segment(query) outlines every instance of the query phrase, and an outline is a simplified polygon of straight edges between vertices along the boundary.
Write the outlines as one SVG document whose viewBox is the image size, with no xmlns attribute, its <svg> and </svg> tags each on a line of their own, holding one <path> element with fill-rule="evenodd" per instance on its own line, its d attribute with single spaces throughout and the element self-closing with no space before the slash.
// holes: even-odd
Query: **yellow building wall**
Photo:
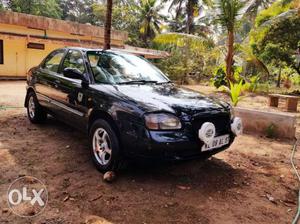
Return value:
<svg viewBox="0 0 300 224">
<path fill-rule="evenodd" d="M 56 49 L 64 47 L 63 43 L 59 44 L 60 43 L 51 43 L 51 41 L 28 41 L 26 37 L 10 37 L 6 35 L 0 35 L 0 39 L 3 40 L 3 48 L 4 64 L 0 64 L 0 76 L 11 77 L 25 77 L 29 69 L 40 64 L 43 59 L 52 51 Z M 41 43 L 45 44 L 45 50 L 27 48 L 27 42 Z"/>
<path fill-rule="evenodd" d="M 64 45 L 62 44 L 57 44 L 44 42 L 45 46 L 45 48 L 44 50 L 34 49 L 27 48 L 26 57 L 26 62 L 25 75 L 27 71 L 28 72 L 29 69 L 40 64 L 45 57 L 51 52 L 56 49 L 64 47 Z M 33 41 L 36 43 L 37 43 L 37 41 Z M 26 45 L 27 47 L 27 44 Z"/>
<path fill-rule="evenodd" d="M 0 74 L 3 76 L 21 76 L 21 75 L 25 70 L 26 63 L 25 62 L 25 58 L 24 56 L 26 51 L 25 46 L 25 39 L 17 39 L 11 38 L 5 39 L 0 37 L 3 41 L 3 48 L 4 64 L 0 64 Z"/>
<path fill-rule="evenodd" d="M 1 24 L 0 22 L 0 32 L 11 33 L 23 35 L 33 35 L 43 37 L 45 36 L 45 31 L 41 30 L 30 28 L 14 25 L 6 24 Z M 60 38 L 66 40 L 66 41 L 75 39 L 79 41 L 81 40 L 84 41 L 95 41 L 101 43 L 105 42 L 104 41 L 104 37 L 94 37 L 86 35 L 86 36 L 79 35 L 61 32 L 49 30 L 46 31 L 46 36 L 49 38 Z M 121 46 L 125 45 L 124 44 L 124 40 L 118 39 L 112 39 L 111 41 L 112 45 Z M 99 46 L 100 49 L 103 46 Z"/>
<path fill-rule="evenodd" d="M 28 35 L 34 35 L 43 37 L 45 34 L 44 30 L 35 29 L 31 28 L 14 25 L 6 24 L 1 24 L 0 22 L 0 32 L 10 32 L 15 34 Z M 68 39 L 87 40 L 92 40 L 93 38 L 90 36 L 86 36 L 78 35 L 67 33 L 49 30 L 46 30 L 46 36 L 49 38 L 53 37 L 54 38 L 62 38 L 67 40 Z M 95 38 L 93 39 L 103 40 L 103 38 Z"/>
<path fill-rule="evenodd" d="M 0 23 L 0 40 L 3 40 L 3 48 L 4 64 L 0 64 L 0 77 L 25 77 L 29 69 L 40 64 L 41 61 L 51 52 L 56 49 L 68 46 L 82 46 L 90 48 L 102 48 L 103 37 L 97 37 L 77 35 L 73 34 L 48 30 L 46 32 L 47 39 L 41 39 L 45 36 L 45 31 L 36 29 L 29 28 L 24 26 L 20 26 Z M 28 42 L 35 43 L 40 43 L 45 45 L 45 50 L 27 48 Z M 123 40 L 116 40 L 112 39 L 112 45 L 121 46 L 123 45 Z M 99 43 L 99 46 L 94 44 L 91 45 L 81 41 L 95 41 Z M 57 39 L 51 39 L 49 38 L 59 38 Z"/>
<path fill-rule="evenodd" d="M 29 69 L 40 64 L 41 61 L 52 51 L 59 48 L 65 47 L 65 43 L 62 41 L 53 41 L 45 39 L 29 38 L 27 36 L 32 35 L 39 36 L 43 37 L 45 33 L 43 30 L 38 30 L 20 26 L 5 24 L 0 24 L 0 40 L 3 40 L 3 50 L 4 64 L 0 64 L 0 76 L 11 77 L 25 77 Z M 73 35 L 67 33 L 51 31 L 46 31 L 47 37 L 62 38 L 67 41 L 69 39 L 87 40 L 91 40 L 93 37 Z M 27 42 L 40 43 L 45 45 L 45 50 L 27 48 Z M 16 34 L 23 35 L 27 35 L 25 36 L 17 36 Z"/>
<path fill-rule="evenodd" d="M 32 35 L 44 35 L 44 31 L 43 30 L 33 29 L 28 29 L 30 28 L 14 25 L 0 23 L 0 31 L 3 32 L 11 32 L 19 34 Z"/>
</svg>

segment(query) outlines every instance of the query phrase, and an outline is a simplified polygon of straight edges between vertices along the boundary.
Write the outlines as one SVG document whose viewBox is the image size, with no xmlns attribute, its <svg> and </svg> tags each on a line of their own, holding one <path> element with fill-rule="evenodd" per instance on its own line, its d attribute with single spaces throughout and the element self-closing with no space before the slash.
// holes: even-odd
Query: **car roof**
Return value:
<svg viewBox="0 0 300 224">
<path fill-rule="evenodd" d="M 117 50 L 108 49 L 110 50 L 105 50 L 101 48 L 98 48 L 94 49 L 96 48 L 92 48 L 76 47 L 64 47 L 66 48 L 62 48 L 60 49 L 74 50 L 78 50 L 86 52 L 87 51 L 105 51 L 117 53 L 125 53 Z"/>
<path fill-rule="evenodd" d="M 66 47 L 64 48 L 61 49 L 77 50 L 86 51 L 92 50 L 100 51 L 104 50 L 100 48 L 98 49 L 87 48 L 81 47 Z"/>
</svg>

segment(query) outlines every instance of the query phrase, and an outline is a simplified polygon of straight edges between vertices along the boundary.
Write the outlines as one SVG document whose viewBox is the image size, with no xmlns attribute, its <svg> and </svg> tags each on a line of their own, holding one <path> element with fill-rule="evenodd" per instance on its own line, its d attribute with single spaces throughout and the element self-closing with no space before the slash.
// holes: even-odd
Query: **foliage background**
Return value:
<svg viewBox="0 0 300 224">
<path fill-rule="evenodd" d="M 154 60 L 155 64 L 168 74 L 171 79 L 183 84 L 189 83 L 223 81 L 219 80 L 220 68 L 226 73 L 225 59 L 228 54 L 228 39 L 229 29 L 233 32 L 234 36 L 232 74 L 237 82 L 242 79 L 250 85 L 254 79 L 258 84 L 267 85 L 280 84 L 289 80 L 297 86 L 300 82 L 300 73 L 297 52 L 300 47 L 300 0 L 254 0 L 250 1 L 237 0 L 115 0 L 112 15 L 112 28 L 128 32 L 129 38 L 127 44 L 140 47 L 147 47 L 170 52 L 170 57 L 162 60 Z M 0 10 L 8 10 L 95 25 L 104 26 L 106 9 L 106 0 L 1 0 L 0 5 Z"/>
</svg>

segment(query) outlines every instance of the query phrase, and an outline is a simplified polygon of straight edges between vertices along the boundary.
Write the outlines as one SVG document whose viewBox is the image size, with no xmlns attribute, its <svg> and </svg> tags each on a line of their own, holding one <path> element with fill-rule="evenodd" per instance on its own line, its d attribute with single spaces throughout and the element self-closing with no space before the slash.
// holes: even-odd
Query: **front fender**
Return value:
<svg viewBox="0 0 300 224">
<path fill-rule="evenodd" d="M 27 88 L 26 95 L 24 101 L 24 107 L 27 108 L 28 106 L 28 96 L 30 92 L 34 92 L 35 94 L 35 91 L 33 87 L 29 86 L 30 87 L 25 87 Z"/>
</svg>

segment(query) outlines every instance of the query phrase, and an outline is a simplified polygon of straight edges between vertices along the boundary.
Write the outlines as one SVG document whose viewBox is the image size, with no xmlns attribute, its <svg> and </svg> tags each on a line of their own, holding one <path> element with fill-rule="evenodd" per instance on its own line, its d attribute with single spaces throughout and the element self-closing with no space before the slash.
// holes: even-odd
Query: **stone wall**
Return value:
<svg viewBox="0 0 300 224">
<path fill-rule="evenodd" d="M 235 111 L 236 116 L 238 116 L 242 118 L 245 133 L 254 133 L 264 135 L 273 134 L 275 138 L 288 139 L 294 139 L 296 134 L 296 116 L 288 113 L 278 112 L 269 112 L 250 109 L 241 108 L 237 107 Z"/>
</svg>

